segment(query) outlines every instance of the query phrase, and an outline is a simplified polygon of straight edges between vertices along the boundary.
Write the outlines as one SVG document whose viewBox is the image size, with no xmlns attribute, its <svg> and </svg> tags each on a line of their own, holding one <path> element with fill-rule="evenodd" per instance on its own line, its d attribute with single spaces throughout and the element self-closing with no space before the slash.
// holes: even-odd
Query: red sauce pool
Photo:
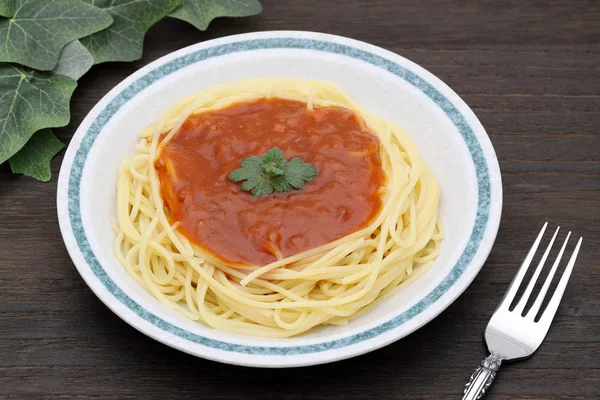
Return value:
<svg viewBox="0 0 600 400">
<path fill-rule="evenodd" d="M 386 177 L 381 166 L 378 137 L 362 126 L 352 110 L 336 107 L 318 108 L 311 112 L 303 102 L 274 98 L 237 103 L 222 109 L 190 116 L 171 140 L 163 146 L 155 162 L 155 167 L 159 177 L 162 195 L 171 222 L 179 222 L 178 230 L 194 243 L 226 262 L 239 265 L 263 265 L 333 241 L 365 227 L 376 217 L 382 206 L 381 193 Z M 228 174 L 240 166 L 241 161 L 250 156 L 262 156 L 273 147 L 281 148 L 287 161 L 297 156 L 314 165 L 318 172 L 317 178 L 306 183 L 305 188 L 287 193 L 277 193 L 264 197 L 254 197 L 227 178 Z"/>
</svg>

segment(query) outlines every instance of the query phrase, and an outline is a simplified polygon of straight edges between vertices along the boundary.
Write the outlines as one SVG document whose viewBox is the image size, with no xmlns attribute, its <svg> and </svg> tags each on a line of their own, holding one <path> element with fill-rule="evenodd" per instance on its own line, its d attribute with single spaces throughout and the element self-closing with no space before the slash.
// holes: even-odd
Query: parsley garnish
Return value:
<svg viewBox="0 0 600 400">
<path fill-rule="evenodd" d="M 295 189 L 300 189 L 304 187 L 305 183 L 313 179 L 317 176 L 317 171 L 313 165 L 305 162 L 299 157 L 294 158 L 288 162 L 283 156 L 282 152 L 279 148 L 275 147 L 267 152 L 263 157 L 255 156 L 248 157 L 241 162 L 241 168 L 229 173 L 228 178 L 234 182 L 244 181 L 241 185 L 241 189 L 245 191 L 250 191 L 254 197 L 265 196 L 272 194 L 274 190 L 278 192 L 289 192 Z"/>
</svg>

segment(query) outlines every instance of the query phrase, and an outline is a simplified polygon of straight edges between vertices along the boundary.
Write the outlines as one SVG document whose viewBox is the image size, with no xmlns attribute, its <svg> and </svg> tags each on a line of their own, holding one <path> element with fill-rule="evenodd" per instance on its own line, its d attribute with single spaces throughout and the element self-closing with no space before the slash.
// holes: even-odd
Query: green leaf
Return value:
<svg viewBox="0 0 600 400">
<path fill-rule="evenodd" d="M 269 150 L 264 156 L 262 162 L 262 167 L 269 177 L 275 177 L 280 176 L 284 174 L 284 166 L 286 162 L 285 158 L 283 156 L 283 152 L 278 148 L 276 147 Z"/>
<path fill-rule="evenodd" d="M 285 176 L 277 176 L 279 177 L 274 177 L 271 181 L 274 188 L 277 192 L 289 192 L 293 190 L 293 188 Z"/>
<path fill-rule="evenodd" d="M 104 10 L 112 16 L 114 23 L 107 29 L 80 40 L 82 44 L 90 51 L 94 58 L 96 64 L 111 61 L 132 61 L 140 59 L 142 55 L 144 37 L 147 30 L 181 4 L 183 0 L 83 0 Z"/>
<path fill-rule="evenodd" d="M 0 61 L 18 63 L 39 70 L 52 70 L 56 65 L 61 51 L 64 46 L 73 41 L 106 28 L 112 23 L 112 19 L 107 13 L 80 0 L 17 0 L 14 16 L 0 21 Z"/>
<path fill-rule="evenodd" d="M 230 173 L 228 177 L 231 180 L 235 182 L 240 182 L 238 181 L 249 179 L 253 176 L 259 175 L 262 170 L 262 159 L 257 156 L 249 157 L 242 161 L 240 168 Z"/>
<path fill-rule="evenodd" d="M 68 77 L 47 72 L 41 72 L 0 62 L 0 163 L 4 162 L 22 148 L 35 132 L 44 128 L 64 126 L 69 122 L 69 104 L 70 98 L 76 86 L 76 82 Z"/>
<path fill-rule="evenodd" d="M 261 180 L 258 185 L 252 189 L 252 194 L 254 197 L 258 197 L 270 195 L 273 191 L 273 185 L 269 182 L 265 180 Z"/>
<path fill-rule="evenodd" d="M 261 185 L 266 182 L 264 178 L 262 176 L 258 175 L 253 177 L 249 177 L 246 181 L 243 182 L 241 186 L 242 190 L 247 191 L 249 191 L 258 186 Z"/>
<path fill-rule="evenodd" d="M 0 16 L 7 17 L 11 17 L 14 15 L 15 9 L 15 0 L 0 0 Z"/>
<path fill-rule="evenodd" d="M 49 181 L 51 177 L 50 161 L 65 145 L 56 138 L 50 129 L 44 129 L 35 133 L 33 136 L 21 150 L 11 157 L 9 161 L 12 172 L 30 176 L 40 181 L 45 182 Z"/>
<path fill-rule="evenodd" d="M 291 192 L 294 188 L 299 189 L 304 187 L 306 182 L 316 178 L 318 172 L 313 165 L 304 162 L 301 158 L 297 157 L 288 162 L 283 158 L 283 153 L 279 148 L 274 147 L 267 152 L 263 157 L 254 156 L 244 159 L 241 163 L 241 168 L 235 170 L 228 175 L 228 179 L 236 183 L 243 181 L 240 188 L 244 191 L 251 191 L 253 196 L 264 196 L 272 194 L 274 190 L 278 192 Z"/>
<path fill-rule="evenodd" d="M 317 175 L 317 171 L 313 165 L 306 163 L 300 158 L 296 157 L 289 162 L 285 167 L 285 178 L 294 188 L 299 189 L 303 188 L 306 182 L 316 178 Z"/>
<path fill-rule="evenodd" d="M 206 30 L 211 21 L 215 18 L 220 17 L 241 17 L 250 16 L 258 14 L 262 11 L 262 5 L 256 0 L 184 0 L 183 4 L 168 16 L 185 21 L 193 25 L 200 30 Z"/>
<path fill-rule="evenodd" d="M 53 72 L 70 77 L 74 80 L 78 80 L 82 76 L 94 65 L 94 59 L 91 53 L 77 40 L 66 45 L 61 52 L 58 62 Z"/>
</svg>

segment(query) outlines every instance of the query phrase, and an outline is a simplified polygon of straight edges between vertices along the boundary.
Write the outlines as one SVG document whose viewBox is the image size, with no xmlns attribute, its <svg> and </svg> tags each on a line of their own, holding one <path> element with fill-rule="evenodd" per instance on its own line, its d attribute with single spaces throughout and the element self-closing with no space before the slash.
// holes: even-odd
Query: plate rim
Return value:
<svg viewBox="0 0 600 400">
<path fill-rule="evenodd" d="M 440 314 L 468 287 L 483 265 L 495 240 L 499 225 L 502 206 L 502 185 L 497 157 L 486 131 L 468 105 L 450 88 L 431 73 L 406 58 L 373 45 L 340 36 L 304 31 L 269 31 L 229 36 L 192 45 L 163 56 L 130 75 L 108 92 L 92 109 L 79 126 L 65 154 L 61 167 L 57 191 L 57 208 L 62 236 L 69 253 L 80 274 L 98 298 L 122 319 L 143 333 L 172 347 L 200 357 L 233 364 L 269 367 L 286 367 L 318 364 L 352 357 L 384 346 L 413 332 Z M 478 209 L 474 228 L 468 243 L 459 260 L 440 284 L 410 309 L 373 328 L 336 340 L 297 346 L 253 346 L 219 341 L 186 331 L 161 319 L 135 302 L 110 279 L 103 281 L 94 271 L 88 258 L 90 254 L 103 271 L 92 250 L 81 243 L 82 236 L 87 241 L 83 222 L 71 218 L 79 212 L 79 189 L 76 185 L 85 165 L 79 158 L 85 148 L 89 151 L 96 137 L 111 117 L 103 114 L 107 109 L 114 114 L 118 108 L 114 102 L 128 90 L 134 93 L 121 98 L 127 102 L 146 87 L 179 69 L 211 57 L 242 51 L 258 50 L 263 48 L 307 49 L 339 54 L 360 59 L 390 72 L 407 81 L 430 97 L 450 118 L 464 138 L 474 163 L 478 181 Z M 457 266 L 467 251 L 472 252 L 461 271 L 457 271 Z M 443 290 L 421 310 L 422 303 L 437 290 Z M 440 288 L 452 273 L 459 273 L 448 287 Z M 471 146 L 479 147 L 479 166 L 472 152 Z M 194 56 L 211 50 L 213 55 L 195 60 Z M 400 332 L 393 332 L 412 320 L 412 326 Z M 473 235 L 479 236 L 479 241 L 471 250 Z M 414 315 L 398 323 L 403 315 L 408 315 L 412 309 Z M 94 125 L 97 129 L 96 136 L 89 134 Z M 471 136 L 466 137 L 461 128 L 470 131 Z M 482 193 L 482 186 L 487 185 L 487 192 Z M 399 65 L 394 59 L 402 61 L 405 66 Z M 142 314 L 134 310 L 135 306 L 142 310 Z M 483 226 L 477 224 L 485 217 Z M 426 93 L 423 87 L 434 92 Z M 231 353 L 233 357 L 222 354 Z M 315 356 L 307 359 L 306 355 Z"/>
</svg>

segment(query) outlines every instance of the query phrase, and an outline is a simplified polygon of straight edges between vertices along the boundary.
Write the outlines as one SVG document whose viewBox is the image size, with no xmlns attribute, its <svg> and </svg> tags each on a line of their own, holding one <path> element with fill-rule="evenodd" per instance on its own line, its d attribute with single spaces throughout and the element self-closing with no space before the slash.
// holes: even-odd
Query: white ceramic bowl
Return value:
<svg viewBox="0 0 600 400">
<path fill-rule="evenodd" d="M 227 37 L 198 44 L 170 54 L 142 68 L 115 87 L 94 107 L 79 127 L 68 148 L 60 172 L 57 197 L 59 221 L 65 244 L 80 274 L 97 296 L 121 318 L 146 335 L 175 348 L 197 356 L 226 363 L 266 367 L 286 367 L 319 364 L 351 357 L 379 348 L 403 337 L 425 324 L 451 304 L 467 287 L 481 268 L 493 244 L 499 225 L 502 201 L 502 188 L 498 162 L 486 132 L 469 107 L 445 84 L 427 71 L 401 56 L 362 42 L 320 33 L 282 31 L 256 33 Z M 214 85 L 256 77 L 291 77 L 330 80 L 346 90 L 359 104 L 403 126 L 433 170 L 441 186 L 441 216 L 446 232 L 439 256 L 433 267 L 410 287 L 346 326 L 320 328 L 298 337 L 278 340 L 242 336 L 215 330 L 190 320 L 164 306 L 131 279 L 114 256 L 111 219 L 116 219 L 116 183 L 118 166 L 123 158 L 133 154 L 138 132 L 180 99 Z"/>
</svg>

